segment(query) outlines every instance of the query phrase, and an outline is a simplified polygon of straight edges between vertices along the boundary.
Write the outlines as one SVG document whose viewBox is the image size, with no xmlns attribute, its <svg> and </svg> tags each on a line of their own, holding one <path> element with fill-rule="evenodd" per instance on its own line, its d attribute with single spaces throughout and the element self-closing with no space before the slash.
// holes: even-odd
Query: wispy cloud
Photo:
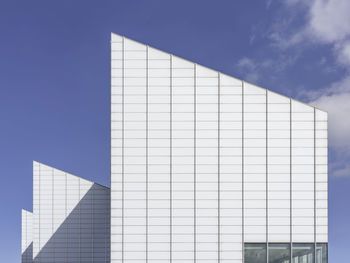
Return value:
<svg viewBox="0 0 350 263">
<path fill-rule="evenodd" d="M 284 71 L 288 67 L 294 65 L 299 56 L 295 54 L 293 56 L 289 56 L 285 54 L 279 54 L 277 57 L 271 58 L 256 59 L 244 57 L 239 60 L 236 65 L 237 70 L 243 75 L 244 79 L 250 82 L 254 83 L 258 83 L 262 77 L 266 77 L 271 72 L 277 73 Z"/>
<path fill-rule="evenodd" d="M 259 65 L 256 62 L 249 58 L 245 57 L 243 57 L 238 61 L 237 66 L 242 73 L 243 71 L 244 78 L 248 81 L 252 82 L 254 83 L 259 81 L 260 75 L 261 70 Z"/>
<path fill-rule="evenodd" d="M 309 12 L 309 23 L 307 26 L 307 30 L 321 41 L 328 43 L 338 43 L 349 38 L 350 32 L 350 19 L 349 15 L 350 5 L 350 1 L 346 0 L 330 0 L 326 1 L 322 0 L 315 0 L 310 7 Z"/>
<path fill-rule="evenodd" d="M 272 26 L 270 36 L 273 45 L 282 49 L 286 49 L 297 45 L 314 44 L 322 45 L 327 44 L 332 45 L 335 53 L 340 62 L 348 65 L 350 61 L 350 15 L 349 17 L 350 4 L 350 0 L 314 0 L 310 1 L 290 0 L 283 2 L 290 8 L 296 8 L 296 6 L 302 6 L 302 10 L 306 11 L 306 23 L 300 26 L 295 30 L 290 31 L 290 26 L 295 17 L 285 18 L 277 22 Z"/>
<path fill-rule="evenodd" d="M 266 3 L 266 8 L 269 9 L 273 1 L 274 0 L 267 0 Z"/>
</svg>

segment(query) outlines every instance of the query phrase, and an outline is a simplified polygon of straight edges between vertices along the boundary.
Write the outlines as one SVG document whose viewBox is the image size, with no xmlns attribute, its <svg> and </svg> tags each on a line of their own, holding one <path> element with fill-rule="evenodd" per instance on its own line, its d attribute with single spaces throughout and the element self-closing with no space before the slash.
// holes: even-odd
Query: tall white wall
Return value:
<svg viewBox="0 0 350 263">
<path fill-rule="evenodd" d="M 243 262 L 243 242 L 327 242 L 327 114 L 312 107 L 245 82 L 117 35 L 112 34 L 111 45 L 111 251 L 111 262 L 171 262 Z"/>
<path fill-rule="evenodd" d="M 172 207 L 171 211 L 172 237 L 168 237 L 171 243 L 171 259 L 176 260 L 193 261 L 195 257 L 194 251 L 195 247 L 195 204 L 196 197 L 194 192 L 195 184 L 194 166 L 195 138 L 194 128 L 195 96 L 194 67 L 193 63 L 188 62 L 179 58 L 172 56 L 169 72 L 171 72 L 171 96 L 167 106 L 171 109 L 169 112 L 171 120 L 169 125 L 171 134 L 171 150 L 169 147 L 169 160 L 171 163 L 171 184 L 168 182 L 171 188 L 170 198 Z"/>
<path fill-rule="evenodd" d="M 67 173 L 34 161 L 33 166 L 34 185 L 33 200 L 33 212 L 34 216 L 33 225 L 33 262 L 40 262 L 44 263 L 53 262 L 109 262 L 110 250 L 110 192 L 108 188 L 102 186 Z"/>
<path fill-rule="evenodd" d="M 219 81 L 219 136 L 220 146 L 218 150 L 219 170 L 219 230 L 219 238 L 220 242 L 219 247 L 220 254 L 219 257 L 222 262 L 241 262 L 242 258 L 243 220 L 243 179 L 242 168 L 243 160 L 242 156 L 243 136 L 242 130 L 243 124 L 242 103 L 243 99 L 242 97 L 243 91 L 242 86 L 242 82 L 223 74 L 219 74 Z M 201 107 L 206 108 L 205 103 Z M 210 153 L 215 156 L 216 152 Z"/>
<path fill-rule="evenodd" d="M 22 218 L 21 239 L 21 257 L 22 263 L 32 263 L 33 261 L 33 234 L 32 236 L 33 230 L 33 214 L 30 212 L 23 209 L 22 208 L 21 218 Z"/>
<path fill-rule="evenodd" d="M 315 194 L 316 200 L 315 207 L 316 205 L 316 242 L 328 242 L 328 178 L 327 174 L 328 168 L 328 139 L 327 126 L 328 118 L 326 113 L 315 108 L 315 152 L 316 156 L 315 160 L 316 168 L 316 179 L 315 186 L 316 190 Z"/>
<path fill-rule="evenodd" d="M 314 130 L 314 108 L 296 101 L 292 101 L 291 108 L 292 112 L 291 116 L 292 118 L 291 140 L 292 154 L 291 160 L 292 164 L 292 185 L 291 183 L 292 191 L 292 242 L 314 242 L 315 220 L 315 203 L 314 199 L 315 175 L 314 152 L 315 141 L 314 138 L 315 131 Z"/>
<path fill-rule="evenodd" d="M 290 99 L 269 91 L 267 91 L 267 152 L 267 190 L 267 236 L 268 242 L 291 242 L 291 165 L 291 112 Z"/>
<path fill-rule="evenodd" d="M 243 83 L 243 166 L 244 194 L 243 209 L 244 215 L 243 219 L 244 221 L 244 242 L 266 242 L 267 232 L 266 226 L 267 224 L 267 204 L 266 200 L 267 182 L 267 168 L 266 164 L 267 160 L 267 139 L 266 141 L 267 131 L 266 90 L 247 83 Z"/>
</svg>

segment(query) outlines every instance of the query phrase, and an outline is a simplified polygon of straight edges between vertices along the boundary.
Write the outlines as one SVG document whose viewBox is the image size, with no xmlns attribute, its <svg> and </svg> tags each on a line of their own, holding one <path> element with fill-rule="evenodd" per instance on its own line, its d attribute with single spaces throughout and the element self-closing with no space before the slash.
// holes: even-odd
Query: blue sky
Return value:
<svg viewBox="0 0 350 263">
<path fill-rule="evenodd" d="M 254 0 L 226 0 L 216 1 L 200 0 L 96 1 L 85 0 L 65 1 L 29 1 L 1 0 L 0 8 L 0 165 L 2 188 L 0 192 L 0 252 L 3 262 L 20 262 L 20 208 L 32 209 L 32 160 L 36 160 L 105 185 L 109 185 L 109 45 L 110 31 L 120 34 L 272 90 L 312 104 L 329 111 L 330 137 L 329 214 L 330 262 L 344 262 L 350 246 L 350 190 L 350 118 L 350 15 L 350 1 L 346 0 Z"/>
</svg>

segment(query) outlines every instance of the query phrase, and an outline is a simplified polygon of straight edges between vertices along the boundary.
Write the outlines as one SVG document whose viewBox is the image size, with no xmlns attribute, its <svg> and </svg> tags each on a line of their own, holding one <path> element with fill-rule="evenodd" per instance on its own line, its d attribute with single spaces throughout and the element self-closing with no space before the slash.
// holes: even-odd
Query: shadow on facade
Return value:
<svg viewBox="0 0 350 263">
<path fill-rule="evenodd" d="M 22 254 L 22 261 L 20 262 L 25 263 L 30 263 L 32 262 L 33 254 L 33 243 L 31 243 Z"/>
<path fill-rule="evenodd" d="M 96 184 L 93 185 L 47 242 L 35 257 L 33 262 L 38 263 L 60 262 L 105 263 L 109 262 L 110 255 L 110 223 L 109 218 L 110 212 L 109 189 Z M 45 231 L 45 226 L 41 225 L 39 231 Z M 52 224 L 47 227 L 52 227 Z"/>
</svg>

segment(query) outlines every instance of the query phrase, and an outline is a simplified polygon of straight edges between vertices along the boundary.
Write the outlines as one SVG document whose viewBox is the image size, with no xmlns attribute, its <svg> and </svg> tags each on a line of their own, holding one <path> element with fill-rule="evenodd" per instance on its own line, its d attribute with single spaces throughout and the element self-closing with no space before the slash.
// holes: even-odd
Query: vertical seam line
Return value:
<svg viewBox="0 0 350 263">
<path fill-rule="evenodd" d="M 39 231 L 39 244 L 37 254 L 38 258 L 38 262 L 42 261 L 41 260 L 40 254 L 41 246 L 41 215 L 42 214 L 41 211 L 41 164 L 39 164 L 39 227 L 38 225 Z"/>
<path fill-rule="evenodd" d="M 242 186 L 241 184 L 242 190 L 242 253 L 243 263 L 245 259 L 244 234 L 244 214 L 245 216 L 244 209 L 244 81 L 242 81 Z"/>
<path fill-rule="evenodd" d="M 269 209 L 268 202 L 268 179 L 268 92 L 266 89 L 266 102 L 265 100 L 266 107 L 266 130 L 266 135 L 265 133 L 266 139 L 266 181 L 266 262 L 268 262 L 269 254 L 269 241 L 268 236 L 269 234 L 268 229 L 269 231 L 268 223 L 269 225 L 268 216 L 268 207 Z"/>
<path fill-rule="evenodd" d="M 67 196 L 68 198 L 67 189 L 67 173 L 65 173 L 65 219 L 67 216 Z M 65 250 L 66 261 L 68 261 L 68 229 L 66 229 L 66 252 Z"/>
<path fill-rule="evenodd" d="M 148 234 L 149 236 L 148 229 L 148 215 L 149 217 L 148 208 L 148 46 L 146 46 L 146 262 L 148 262 Z"/>
<path fill-rule="evenodd" d="M 218 190 L 218 260 L 220 263 L 221 259 L 221 245 L 220 241 L 221 237 L 221 227 L 220 214 L 221 216 L 220 209 L 220 177 L 221 179 L 220 172 L 221 172 L 220 167 L 220 90 L 221 92 L 220 87 L 220 73 L 218 73 L 218 149 L 217 147 L 218 155 L 218 186 L 217 184 Z"/>
<path fill-rule="evenodd" d="M 81 255 L 82 257 L 81 248 L 81 228 L 82 230 L 81 223 L 81 210 L 79 206 L 79 262 L 81 262 Z M 80 203 L 80 196 L 81 192 L 80 183 L 80 179 L 78 179 L 78 198 Z"/>
<path fill-rule="evenodd" d="M 169 246 L 170 254 L 170 262 L 172 262 L 172 234 L 173 236 L 172 229 L 172 208 L 173 210 L 172 203 L 172 198 L 173 194 L 172 183 L 173 180 L 172 175 L 173 172 L 172 167 L 172 123 L 172 85 L 173 85 L 172 80 L 172 56 L 170 53 L 170 117 L 170 143 L 170 169 L 170 223 L 170 248 Z"/>
<path fill-rule="evenodd" d="M 124 239 L 124 193 L 124 147 L 124 69 L 125 65 L 124 56 L 124 36 L 122 39 L 122 262 L 124 262 L 124 246 L 125 248 Z"/>
<path fill-rule="evenodd" d="M 94 261 L 94 191 L 95 189 L 94 184 L 93 182 L 92 189 L 92 205 L 91 203 L 92 209 L 91 215 L 92 221 L 92 227 L 91 225 L 92 233 L 92 243 L 91 241 L 92 247 L 92 252 L 91 250 L 92 256 L 92 261 Z M 79 186 L 80 184 L 80 178 L 79 180 Z"/>
<path fill-rule="evenodd" d="M 292 217 L 293 217 L 292 204 L 292 200 L 293 196 L 292 191 L 293 190 L 292 185 L 293 180 L 292 179 L 292 101 L 290 98 L 290 262 L 292 262 L 293 256 L 293 238 L 292 234 L 293 226 L 292 227 L 293 222 Z"/>
<path fill-rule="evenodd" d="M 52 236 L 54 233 L 54 171 L 52 168 L 52 180 L 51 184 L 52 190 L 52 197 L 51 201 L 52 207 L 51 211 L 52 215 L 51 224 L 53 225 L 51 226 Z M 55 243 L 53 246 L 53 256 L 55 262 Z M 80 240 L 79 242 L 79 247 L 80 245 Z"/>
<path fill-rule="evenodd" d="M 317 249 L 316 236 L 316 228 L 317 230 L 316 223 L 317 223 L 316 219 L 316 110 L 317 109 L 313 108 L 314 112 L 314 150 L 314 262 L 316 263 L 316 253 Z"/>
<path fill-rule="evenodd" d="M 196 240 L 197 242 L 196 233 L 197 235 L 196 226 L 196 215 L 197 217 L 196 208 L 196 120 L 197 122 L 196 113 L 197 113 L 196 110 L 196 64 L 194 64 L 194 262 L 196 262 L 196 245 L 197 247 Z"/>
<path fill-rule="evenodd" d="M 110 124 L 111 126 L 112 120 L 112 74 L 112 40 L 111 38 L 110 45 L 110 84 Z M 112 168 L 112 144 L 111 146 L 112 139 L 112 127 L 110 126 L 110 157 L 109 155 L 110 163 L 110 176 L 109 180 L 111 188 L 110 189 L 110 197 L 109 195 L 110 205 L 112 202 Z M 111 232 L 112 227 L 111 212 L 111 208 L 110 206 L 109 213 L 110 222 L 109 225 L 109 236 L 110 242 L 109 240 L 110 248 L 111 248 Z M 110 254 L 109 255 L 110 259 L 111 257 L 111 249 L 110 250 L 109 252 L 107 250 L 107 245 L 105 244 L 106 246 L 105 251 L 106 251 L 105 261 L 107 261 L 107 252 Z M 107 220 L 106 225 L 107 227 L 108 222 Z M 108 228 L 107 231 L 108 233 Z"/>
</svg>

